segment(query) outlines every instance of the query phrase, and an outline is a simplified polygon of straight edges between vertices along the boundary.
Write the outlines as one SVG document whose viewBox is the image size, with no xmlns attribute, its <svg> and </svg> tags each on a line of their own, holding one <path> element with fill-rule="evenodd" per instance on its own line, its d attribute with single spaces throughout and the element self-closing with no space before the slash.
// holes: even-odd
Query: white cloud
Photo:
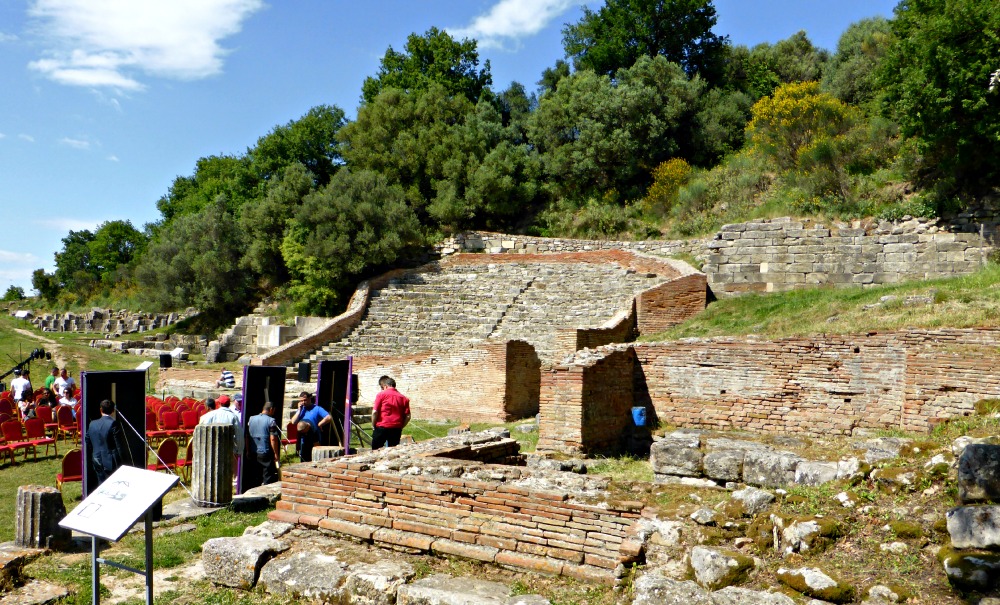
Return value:
<svg viewBox="0 0 1000 605">
<path fill-rule="evenodd" d="M 19 139 L 30 143 L 34 143 L 36 139 L 32 136 L 27 134 L 22 134 L 17 135 Z"/>
<path fill-rule="evenodd" d="M 5 32 L 0 32 L 0 43 L 13 42 L 19 39 L 17 35 L 4 33 Z"/>
<path fill-rule="evenodd" d="M 6 135 L 4 133 L 0 133 L 0 139 L 2 139 L 6 138 Z"/>
<path fill-rule="evenodd" d="M 58 232 L 62 232 L 86 230 L 93 230 L 103 221 L 97 220 L 84 220 L 66 217 L 58 217 L 52 218 L 36 219 L 30 222 L 36 225 L 48 228 L 54 229 Z"/>
<path fill-rule="evenodd" d="M 485 14 L 479 15 L 465 28 L 449 29 L 449 33 L 459 38 L 476 38 L 481 48 L 501 48 L 505 41 L 517 42 L 522 38 L 537 34 L 556 18 L 570 8 L 584 3 L 584 0 L 500 0 Z"/>
<path fill-rule="evenodd" d="M 109 161 L 116 162 L 120 162 L 119 158 L 116 155 L 112 154 L 105 158 Z"/>
<path fill-rule="evenodd" d="M 0 249 L 0 285 L 4 291 L 8 285 L 19 285 L 27 291 L 31 290 L 31 273 L 42 264 L 39 258 L 33 254 L 10 251 Z"/>
<path fill-rule="evenodd" d="M 75 139 L 67 137 L 62 138 L 58 141 L 62 145 L 81 150 L 89 150 L 91 145 L 89 141 L 81 139 Z"/>
<path fill-rule="evenodd" d="M 62 84 L 108 88 L 118 91 L 140 91 L 146 86 L 138 79 L 142 74 L 184 80 L 201 79 L 221 72 L 226 50 L 220 46 L 220 41 L 239 32 L 245 19 L 264 6 L 262 0 L 103 0 L 35 0 L 28 11 L 50 45 L 41 59 L 29 63 L 29 67 Z"/>
</svg>

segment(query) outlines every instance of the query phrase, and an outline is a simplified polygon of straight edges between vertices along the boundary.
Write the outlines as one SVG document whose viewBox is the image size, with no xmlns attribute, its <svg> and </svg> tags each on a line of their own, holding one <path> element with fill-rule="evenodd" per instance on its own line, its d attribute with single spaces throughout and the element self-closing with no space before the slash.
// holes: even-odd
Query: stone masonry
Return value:
<svg viewBox="0 0 1000 605">
<path fill-rule="evenodd" d="M 617 427 L 627 421 L 627 402 L 654 408 L 661 422 L 676 426 L 712 429 L 738 429 L 817 436 L 850 435 L 865 430 L 886 428 L 925 433 L 943 419 L 971 414 L 978 399 L 1000 397 L 1000 379 L 995 370 L 1000 362 L 1000 329 L 915 330 L 840 336 L 786 338 L 777 340 L 724 338 L 683 340 L 671 342 L 611 345 L 578 353 L 572 360 L 542 373 L 540 404 L 539 450 L 568 451 L 598 451 L 613 448 Z M 615 421 L 605 417 L 611 413 L 622 418 Z"/>
<path fill-rule="evenodd" d="M 94 308 L 85 314 L 72 313 L 56 314 L 48 314 L 32 317 L 29 321 L 40 330 L 50 332 L 86 332 L 101 333 L 115 336 L 132 333 L 143 332 L 173 324 L 193 314 L 193 310 L 189 309 L 181 313 L 172 313 L 164 314 L 133 312 L 122 310 L 116 311 L 109 309 Z"/>
<path fill-rule="evenodd" d="M 444 438 L 344 458 L 292 465 L 283 470 L 282 497 L 270 519 L 289 522 L 407 551 L 463 557 L 510 567 L 609 583 L 624 572 L 627 565 L 642 559 L 644 545 L 637 528 L 643 505 L 638 502 L 604 500 L 609 479 L 548 470 L 496 464 L 516 460 L 517 442 L 489 432 Z"/>
<path fill-rule="evenodd" d="M 712 238 L 673 241 L 665 240 L 626 241 L 580 240 L 535 237 L 484 232 L 467 232 L 455 235 L 437 246 L 438 253 L 445 255 L 461 252 L 483 251 L 491 253 L 529 254 L 594 250 L 628 250 L 660 256 L 690 255 L 704 263 L 702 269 L 714 294 L 722 296 L 750 291 L 779 291 L 825 284 L 866 286 L 907 280 L 964 275 L 978 270 L 995 247 L 998 236 L 997 218 L 990 212 L 961 214 L 947 221 L 920 218 L 894 222 L 885 221 L 875 224 L 858 221 L 827 226 L 782 218 L 726 225 Z"/>
</svg>

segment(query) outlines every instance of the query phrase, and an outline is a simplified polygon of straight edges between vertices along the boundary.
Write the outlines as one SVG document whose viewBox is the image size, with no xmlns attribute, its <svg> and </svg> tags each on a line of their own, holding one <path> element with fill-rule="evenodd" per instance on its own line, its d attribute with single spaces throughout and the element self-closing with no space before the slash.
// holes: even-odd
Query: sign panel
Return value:
<svg viewBox="0 0 1000 605">
<path fill-rule="evenodd" d="M 122 466 L 88 496 L 60 522 L 60 526 L 111 541 L 118 541 L 156 503 L 178 482 L 178 478 L 174 475 L 150 471 L 129 466 Z"/>
</svg>

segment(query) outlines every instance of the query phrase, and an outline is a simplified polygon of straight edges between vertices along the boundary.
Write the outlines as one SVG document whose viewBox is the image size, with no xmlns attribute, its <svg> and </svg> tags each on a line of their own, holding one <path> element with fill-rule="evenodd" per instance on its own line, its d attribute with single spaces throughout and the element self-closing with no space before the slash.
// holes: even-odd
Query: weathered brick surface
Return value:
<svg viewBox="0 0 1000 605">
<path fill-rule="evenodd" d="M 1000 362 L 1000 329 L 905 330 L 863 335 L 788 338 L 776 340 L 724 338 L 613 346 L 578 353 L 572 361 L 542 374 L 539 450 L 586 451 L 606 448 L 615 430 L 608 427 L 627 419 L 626 401 L 652 405 L 661 421 L 675 426 L 799 433 L 809 435 L 851 435 L 856 429 L 900 429 L 910 431 L 928 431 L 936 420 L 969 414 L 978 399 L 1000 396 L 1000 377 L 995 370 Z"/>
<path fill-rule="evenodd" d="M 619 564 L 635 560 L 643 548 L 632 537 L 642 509 L 631 502 L 620 505 L 590 503 L 607 488 L 607 480 L 551 471 L 504 466 L 440 457 L 467 449 L 480 453 L 478 457 L 487 458 L 513 441 L 484 433 L 444 438 L 343 459 L 334 459 L 288 466 L 283 473 L 281 506 L 271 517 L 398 548 L 463 557 L 552 574 L 564 573 L 591 580 L 611 581 Z M 392 487 L 391 493 L 360 486 Z M 326 509 L 327 516 L 316 516 L 318 509 Z"/>
</svg>

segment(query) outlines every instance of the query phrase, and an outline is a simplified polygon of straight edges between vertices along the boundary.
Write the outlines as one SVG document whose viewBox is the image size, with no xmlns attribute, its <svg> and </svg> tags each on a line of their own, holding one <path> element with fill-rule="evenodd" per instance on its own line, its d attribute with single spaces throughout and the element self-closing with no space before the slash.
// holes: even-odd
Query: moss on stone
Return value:
<svg viewBox="0 0 1000 605">
<path fill-rule="evenodd" d="M 993 415 L 999 413 L 1000 413 L 1000 399 L 983 399 L 978 401 L 974 404 L 974 408 L 976 415 L 983 416 Z"/>
<path fill-rule="evenodd" d="M 896 536 L 902 539 L 911 539 L 923 537 L 923 530 L 919 524 L 903 520 L 894 520 L 889 523 L 890 529 L 894 532 Z"/>
<path fill-rule="evenodd" d="M 826 572 L 822 572 L 835 582 L 834 586 L 811 587 L 807 584 L 804 574 L 799 570 L 780 570 L 775 574 L 781 582 L 800 593 L 815 598 L 836 603 L 845 603 L 854 600 L 855 590 L 850 584 L 846 583 Z"/>
<path fill-rule="evenodd" d="M 774 526 L 770 519 L 763 516 L 758 516 L 750 525 L 747 530 L 746 536 L 753 541 L 759 552 L 765 552 L 773 548 L 774 544 L 774 538 L 773 534 Z"/>
</svg>

